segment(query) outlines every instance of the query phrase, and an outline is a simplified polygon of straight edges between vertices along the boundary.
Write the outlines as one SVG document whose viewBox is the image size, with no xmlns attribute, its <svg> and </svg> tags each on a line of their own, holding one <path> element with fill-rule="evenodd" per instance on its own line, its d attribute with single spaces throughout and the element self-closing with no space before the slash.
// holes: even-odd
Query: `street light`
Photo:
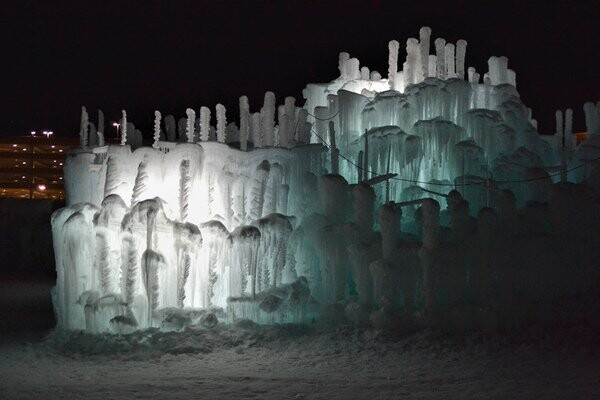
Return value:
<svg viewBox="0 0 600 400">
<path fill-rule="evenodd" d="M 117 133 L 117 140 L 119 137 L 119 129 L 121 124 L 119 123 L 114 122 L 112 125 L 116 127 Z"/>
<path fill-rule="evenodd" d="M 53 131 L 43 131 L 43 135 L 45 135 L 48 139 L 53 133 Z"/>
<path fill-rule="evenodd" d="M 32 136 L 32 137 L 36 135 L 36 131 L 32 131 L 30 132 Z"/>
</svg>

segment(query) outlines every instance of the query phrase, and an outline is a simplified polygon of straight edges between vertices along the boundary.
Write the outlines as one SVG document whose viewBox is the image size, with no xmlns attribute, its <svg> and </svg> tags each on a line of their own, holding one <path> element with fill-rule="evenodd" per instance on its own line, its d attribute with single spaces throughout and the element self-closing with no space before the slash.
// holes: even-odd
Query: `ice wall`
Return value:
<svg viewBox="0 0 600 400">
<path fill-rule="evenodd" d="M 430 54 L 431 30 L 426 27 L 406 42 L 406 57 L 399 71 L 400 42 L 390 41 L 387 79 L 342 51 L 338 59 L 339 78 L 324 84 L 308 84 L 303 92 L 306 102 L 302 108 L 289 96 L 278 104 L 274 92 L 266 92 L 261 108 L 253 112 L 246 96 L 240 97 L 240 126 L 228 125 L 225 107 L 216 105 L 216 128 L 210 125 L 211 111 L 205 106 L 181 119 L 179 143 L 175 143 L 175 117 L 166 116 L 163 127 L 169 141 L 161 140 L 161 114 L 156 111 L 153 147 L 131 148 L 134 128 L 126 129 L 124 110 L 122 144 L 105 146 L 89 140 L 91 126 L 85 108 L 82 113 L 81 148 L 69 153 L 64 169 L 67 206 L 53 214 L 52 225 L 58 278 L 54 301 L 60 328 L 123 333 L 145 328 L 180 329 L 191 324 L 246 318 L 262 323 L 297 322 L 334 319 L 342 313 L 355 323 L 389 328 L 398 322 L 398 309 L 406 316 L 419 309 L 429 316 L 469 303 L 476 307 L 490 307 L 489 301 L 509 302 L 509 294 L 522 298 L 546 299 L 551 288 L 587 287 L 582 272 L 564 278 L 565 258 L 527 260 L 528 246 L 543 254 L 549 246 L 535 235 L 559 234 L 549 244 L 567 243 L 585 253 L 588 261 L 596 259 L 595 247 L 565 234 L 568 223 L 561 217 L 568 209 L 568 198 L 585 207 L 597 207 L 588 197 L 565 184 L 567 180 L 584 180 L 595 189 L 600 172 L 572 166 L 579 161 L 595 162 L 599 107 L 591 102 L 584 107 L 592 140 L 578 148 L 572 141 L 572 110 L 557 113 L 557 134 L 549 140 L 539 137 L 530 111 L 521 101 L 506 57 L 491 57 L 482 83 L 472 66 L 465 77 L 466 40 L 450 43 L 440 38 L 434 39 L 435 54 Z M 547 264 L 554 274 L 547 287 L 541 284 L 528 294 L 528 290 Z M 593 218 L 577 222 L 589 233 L 597 221 Z M 515 270 L 503 270 L 503 265 L 515 265 Z M 583 262 L 586 274 L 592 264 Z"/>
</svg>

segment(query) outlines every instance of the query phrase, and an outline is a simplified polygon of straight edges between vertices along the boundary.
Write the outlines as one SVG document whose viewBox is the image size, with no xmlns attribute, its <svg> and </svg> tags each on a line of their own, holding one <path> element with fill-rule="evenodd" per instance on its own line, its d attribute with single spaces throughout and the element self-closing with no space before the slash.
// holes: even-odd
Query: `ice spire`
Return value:
<svg viewBox="0 0 600 400">
<path fill-rule="evenodd" d="M 430 44 L 431 28 L 427 27 L 421 27 L 419 33 L 419 47 L 423 79 L 429 77 L 429 52 Z"/>
<path fill-rule="evenodd" d="M 563 113 L 561 110 L 557 110 L 555 114 L 556 120 L 556 134 L 558 138 L 561 142 L 561 148 L 564 146 L 565 142 L 564 143 L 563 122 Z"/>
<path fill-rule="evenodd" d="M 161 114 L 159 111 L 155 111 L 154 132 L 154 142 L 152 146 L 152 147 L 156 149 L 159 147 L 158 143 L 160 139 L 160 132 Z"/>
<path fill-rule="evenodd" d="M 434 43 L 436 52 L 436 77 L 439 79 L 445 79 L 446 68 L 445 63 L 446 60 L 445 55 L 445 47 L 446 43 L 444 38 L 437 38 Z"/>
<path fill-rule="evenodd" d="M 104 132 L 105 124 L 103 111 L 99 109 L 98 112 L 98 124 L 97 128 L 98 142 L 98 146 L 104 146 Z"/>
<path fill-rule="evenodd" d="M 388 63 L 388 78 L 390 89 L 395 90 L 397 86 L 396 79 L 397 72 L 398 66 L 398 60 L 399 42 L 395 40 L 391 40 L 388 45 L 389 52 Z"/>
<path fill-rule="evenodd" d="M 254 148 L 259 148 L 263 147 L 262 131 L 261 126 L 261 113 L 257 112 L 252 114 L 251 119 L 252 137 Z"/>
<path fill-rule="evenodd" d="M 127 118 L 126 111 L 122 109 L 121 129 L 121 145 L 125 145 L 127 140 Z"/>
<path fill-rule="evenodd" d="M 586 102 L 583 107 L 585 115 L 585 121 L 587 130 L 589 135 L 592 136 L 600 134 L 600 101 L 595 106 L 593 102 Z"/>
<path fill-rule="evenodd" d="M 88 144 L 89 126 L 89 119 L 87 111 L 85 106 L 82 106 L 81 111 L 80 135 L 80 146 L 83 148 L 87 148 Z"/>
<path fill-rule="evenodd" d="M 247 144 L 249 136 L 250 126 L 250 121 L 249 102 L 248 97 L 244 95 L 239 98 L 240 116 L 240 148 L 243 152 L 247 150 Z"/>
<path fill-rule="evenodd" d="M 220 103 L 216 105 L 216 109 L 217 127 L 216 125 L 217 133 L 217 141 L 222 143 L 226 143 L 226 108 Z"/>
<path fill-rule="evenodd" d="M 418 43 L 417 39 L 413 38 L 407 39 L 406 48 L 407 55 L 406 60 L 403 71 L 404 77 L 405 87 L 411 84 L 419 83 L 418 75 L 422 71 L 419 71 L 417 67 L 418 61 L 419 50 Z"/>
<path fill-rule="evenodd" d="M 196 117 L 195 115 L 195 111 L 191 108 L 187 108 L 186 111 L 187 119 L 186 130 L 187 140 L 190 144 L 194 142 L 194 130 L 195 130 L 194 126 Z"/>
<path fill-rule="evenodd" d="M 360 79 L 363 80 L 369 80 L 370 78 L 370 71 L 368 67 L 364 66 L 360 68 Z"/>
<path fill-rule="evenodd" d="M 265 93 L 264 100 L 264 104 L 261 110 L 261 124 L 263 145 L 271 148 L 274 144 L 274 130 L 275 108 L 275 94 L 269 91 Z"/>
<path fill-rule="evenodd" d="M 284 113 L 288 118 L 288 128 L 287 132 L 289 142 L 293 141 L 295 134 L 296 123 L 295 114 L 296 109 L 295 105 L 296 99 L 292 96 L 287 96 L 284 101 Z"/>
<path fill-rule="evenodd" d="M 455 78 L 455 46 L 451 43 L 447 43 L 445 46 L 445 53 L 446 75 L 446 79 Z"/>
<path fill-rule="evenodd" d="M 340 52 L 338 58 L 338 68 L 340 72 L 340 76 L 344 79 L 347 79 L 345 63 L 350 58 L 349 53 L 345 52 Z"/>
<path fill-rule="evenodd" d="M 465 78 L 464 74 L 465 72 L 465 60 L 467 43 L 464 39 L 459 39 L 456 44 L 456 73 L 458 78 L 464 80 Z"/>
<path fill-rule="evenodd" d="M 573 111 L 571 108 L 567 108 L 565 112 L 565 129 L 564 133 L 565 139 L 565 147 L 570 150 L 572 149 L 573 145 L 572 141 L 573 139 L 572 123 L 573 121 Z"/>
<path fill-rule="evenodd" d="M 210 126 L 211 112 L 208 107 L 202 106 L 200 109 L 200 141 L 208 141 L 209 139 Z"/>
</svg>

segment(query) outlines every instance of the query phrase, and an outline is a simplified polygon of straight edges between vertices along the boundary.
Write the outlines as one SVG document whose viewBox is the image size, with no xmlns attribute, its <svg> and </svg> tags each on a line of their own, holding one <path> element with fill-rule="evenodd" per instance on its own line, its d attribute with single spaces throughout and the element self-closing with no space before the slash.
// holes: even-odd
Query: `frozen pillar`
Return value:
<svg viewBox="0 0 600 400">
<path fill-rule="evenodd" d="M 445 47 L 446 43 L 444 38 L 437 38 L 434 43 L 436 51 L 436 77 L 439 79 L 446 79 L 446 72 L 445 59 L 446 61 L 445 52 Z"/>
<path fill-rule="evenodd" d="M 247 150 L 247 144 L 249 136 L 250 126 L 250 122 L 249 101 L 247 96 L 242 96 L 239 98 L 240 116 L 240 148 L 243 152 Z"/>
<path fill-rule="evenodd" d="M 425 304 L 425 308 L 426 312 L 431 313 L 435 305 L 435 300 L 434 285 L 437 250 L 439 239 L 439 218 L 440 208 L 438 202 L 429 198 L 423 200 L 421 208 L 422 212 L 422 222 L 423 226 L 422 241 L 422 245 L 419 251 L 419 258 L 421 262 L 423 277 L 423 293 Z"/>
<path fill-rule="evenodd" d="M 445 52 L 446 74 L 446 78 L 448 79 L 456 77 L 455 72 L 455 46 L 451 43 L 447 43 L 445 46 Z"/>
<path fill-rule="evenodd" d="M 421 63 L 423 78 L 424 79 L 430 76 L 429 63 L 429 52 L 430 44 L 431 28 L 427 27 L 421 27 L 419 34 L 419 47 Z"/>
<path fill-rule="evenodd" d="M 388 45 L 389 52 L 388 61 L 388 78 L 390 89 L 395 90 L 398 85 L 396 81 L 396 78 L 398 66 L 398 60 L 399 42 L 395 40 L 391 40 Z"/>
<path fill-rule="evenodd" d="M 200 137 L 201 141 L 208 141 L 209 139 L 210 126 L 211 112 L 208 107 L 202 106 L 200 110 Z"/>
<path fill-rule="evenodd" d="M 394 254 L 397 241 L 400 235 L 400 228 L 402 213 L 401 208 L 393 203 L 386 203 L 379 208 L 378 213 L 378 220 L 380 227 L 382 238 L 382 250 L 383 258 L 391 262 L 394 262 Z"/>
<path fill-rule="evenodd" d="M 274 130 L 275 108 L 275 94 L 269 91 L 265 93 L 264 100 L 264 104 L 261 110 L 262 128 L 263 133 L 262 137 L 264 146 L 271 147 L 274 145 Z"/>
<path fill-rule="evenodd" d="M 464 39 L 457 40 L 456 49 L 456 74 L 458 78 L 464 80 L 465 78 L 464 74 L 465 72 L 465 60 L 467 43 Z"/>
</svg>

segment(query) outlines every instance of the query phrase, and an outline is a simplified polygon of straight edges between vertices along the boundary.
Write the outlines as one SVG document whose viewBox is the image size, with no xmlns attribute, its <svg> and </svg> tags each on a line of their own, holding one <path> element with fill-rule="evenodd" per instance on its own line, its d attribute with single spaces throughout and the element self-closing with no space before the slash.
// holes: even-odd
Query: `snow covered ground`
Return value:
<svg viewBox="0 0 600 400">
<path fill-rule="evenodd" d="M 472 334 L 465 337 L 450 337 L 426 330 L 403 338 L 351 327 L 293 326 L 260 327 L 250 323 L 173 333 L 147 332 L 124 336 L 49 333 L 46 337 L 41 337 L 53 318 L 48 313 L 48 282 L 29 283 L 25 292 L 21 283 L 0 284 L 0 309 L 2 324 L 0 346 L 0 399 L 154 399 L 173 398 L 226 399 L 438 399 L 531 399 L 600 399 L 600 347 L 597 343 L 597 334 L 592 328 L 530 329 L 511 336 Z"/>
</svg>

